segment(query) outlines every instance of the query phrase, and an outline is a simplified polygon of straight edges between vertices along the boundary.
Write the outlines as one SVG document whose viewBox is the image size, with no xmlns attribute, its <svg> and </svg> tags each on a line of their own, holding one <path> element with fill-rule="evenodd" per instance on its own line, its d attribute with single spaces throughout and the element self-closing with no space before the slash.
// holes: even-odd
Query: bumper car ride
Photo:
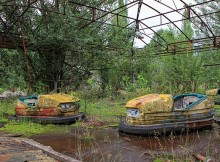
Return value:
<svg viewBox="0 0 220 162">
<path fill-rule="evenodd" d="M 167 94 L 151 94 L 139 97 L 127 102 L 126 107 L 126 117 L 121 120 L 119 124 L 119 131 L 127 133 L 143 135 L 158 133 L 164 133 L 174 131 L 183 131 L 187 129 L 198 129 L 212 126 L 214 121 L 213 117 L 215 113 L 214 105 L 213 101 L 209 99 L 206 95 L 198 94 L 183 94 L 174 96 Z"/>
<path fill-rule="evenodd" d="M 47 94 L 45 95 L 31 96 L 23 97 L 19 98 L 15 104 L 15 115 L 11 116 L 9 116 L 9 120 L 29 120 L 33 122 L 45 124 L 54 124 L 71 123 L 84 118 L 84 113 L 80 113 L 79 110 L 80 107 L 79 102 L 80 101 L 78 98 L 64 94 Z"/>
<path fill-rule="evenodd" d="M 215 106 L 216 113 L 214 119 L 217 124 L 220 125 L 220 89 L 211 89 L 206 91 L 206 95 L 209 96 L 210 99 L 212 99 L 215 105 L 214 108 Z"/>
</svg>

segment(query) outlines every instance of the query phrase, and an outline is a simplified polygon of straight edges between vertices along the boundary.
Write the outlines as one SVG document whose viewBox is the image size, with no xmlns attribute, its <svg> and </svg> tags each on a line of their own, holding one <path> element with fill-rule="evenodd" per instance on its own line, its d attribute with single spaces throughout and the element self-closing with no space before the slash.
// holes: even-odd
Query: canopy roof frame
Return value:
<svg viewBox="0 0 220 162">
<path fill-rule="evenodd" d="M 197 51 L 201 46 L 201 50 L 205 47 L 215 50 L 220 48 L 220 35 L 214 32 L 214 31 L 206 21 L 203 17 L 210 16 L 216 14 L 220 14 L 220 9 L 212 12 L 203 14 L 197 12 L 196 7 L 200 7 L 212 3 L 220 3 L 214 0 L 209 0 L 198 3 L 191 4 L 187 4 L 185 0 L 178 0 L 176 1 L 172 0 L 174 6 L 173 7 L 161 1 L 155 0 L 151 0 L 168 9 L 168 11 L 162 12 L 157 9 L 151 5 L 148 1 L 142 0 L 130 0 L 125 4 L 121 6 L 115 6 L 107 10 L 101 6 L 106 2 L 104 1 L 96 6 L 89 4 L 85 4 L 81 2 L 77 2 L 76 0 L 66 0 L 65 3 L 73 4 L 77 7 L 83 7 L 87 9 L 86 13 L 80 16 L 76 15 L 72 16 L 85 22 L 84 24 L 78 28 L 79 31 L 83 30 L 89 26 L 95 23 L 103 25 L 109 25 L 120 28 L 122 30 L 133 30 L 133 36 L 131 46 L 131 48 L 140 48 L 134 46 L 136 41 L 139 40 L 146 45 L 148 45 L 147 39 L 154 41 L 160 46 L 162 46 L 164 50 L 155 51 L 154 55 L 175 54 L 181 53 L 184 51 Z M 21 46 L 21 41 L 16 41 L 19 39 L 15 36 L 20 34 L 18 33 L 11 33 L 11 29 L 18 23 L 22 23 L 21 17 L 26 14 L 29 9 L 33 8 L 50 12 L 57 14 L 67 15 L 65 11 L 56 10 L 39 8 L 36 4 L 40 0 L 25 0 L 22 4 L 14 3 L 10 0 L 4 0 L 6 1 L 0 2 L 0 6 L 5 7 L 13 7 L 11 14 L 11 19 L 8 23 L 4 20 L 4 16 L 0 13 L 0 27 L 2 27 L 0 37 L 0 48 L 16 48 L 16 46 Z M 162 28 L 171 24 L 175 29 L 184 35 L 185 39 L 180 41 L 169 42 L 159 34 L 157 28 Z M 180 22 L 188 20 L 194 27 L 205 35 L 204 37 L 200 38 L 190 38 L 176 23 Z M 154 15 L 148 16 L 147 15 L 143 18 L 140 17 L 141 10 L 143 10 L 143 6 L 156 12 Z M 122 12 L 129 10 L 135 6 L 137 6 L 136 16 L 133 17 Z M 160 18 L 160 24 L 152 25 L 145 22 L 147 20 L 151 20 L 154 18 Z M 182 17 L 181 19 L 173 20 L 167 16 L 173 13 L 181 15 Z M 128 24 L 122 26 L 118 21 L 119 18 L 127 19 Z M 155 35 L 159 37 L 165 44 L 162 44 L 149 35 Z M 59 6 L 62 2 L 58 0 L 54 0 L 54 8 L 59 8 Z M 144 39 L 141 39 L 136 36 L 137 32 L 143 34 Z M 110 23 L 111 19 L 116 17 L 117 20 L 116 24 Z M 177 1 L 182 3 L 183 7 L 177 7 Z M 166 18 L 167 22 L 162 22 L 162 18 Z M 153 33 L 146 33 L 146 29 L 152 32 Z M 186 15 L 180 12 L 186 10 Z M 98 17 L 95 12 L 99 12 L 100 14 Z M 23 8 L 22 12 L 20 12 L 19 8 Z M 200 24 L 202 24 L 204 28 L 199 27 Z M 184 43 L 184 48 L 179 44 L 183 45 Z M 197 46 L 198 43 L 202 44 Z M 191 44 L 196 44 L 192 46 Z M 15 14 L 19 13 L 19 15 Z M 38 24 L 39 26 L 42 24 Z"/>
</svg>

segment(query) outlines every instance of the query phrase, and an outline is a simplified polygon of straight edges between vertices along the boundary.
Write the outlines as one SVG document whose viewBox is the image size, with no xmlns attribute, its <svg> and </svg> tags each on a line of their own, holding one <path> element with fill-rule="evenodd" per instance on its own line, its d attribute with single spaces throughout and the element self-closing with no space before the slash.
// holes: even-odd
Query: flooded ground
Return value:
<svg viewBox="0 0 220 162">
<path fill-rule="evenodd" d="M 161 157 L 172 160 L 174 156 L 177 157 L 181 160 L 186 161 L 195 161 L 195 158 L 191 156 L 193 152 L 201 154 L 205 156 L 208 155 L 217 161 L 220 161 L 220 155 L 217 153 L 220 152 L 220 145 L 219 129 L 198 131 L 191 132 L 166 135 L 156 136 L 158 135 L 141 137 L 139 136 L 130 135 L 118 132 L 117 128 L 95 128 L 91 129 L 85 128 L 74 128 L 67 125 L 68 133 L 52 134 L 43 135 L 31 137 L 36 141 L 47 146 L 51 146 L 54 150 L 75 158 L 79 159 L 86 162 L 146 162 L 151 161 L 156 158 Z"/>
</svg>

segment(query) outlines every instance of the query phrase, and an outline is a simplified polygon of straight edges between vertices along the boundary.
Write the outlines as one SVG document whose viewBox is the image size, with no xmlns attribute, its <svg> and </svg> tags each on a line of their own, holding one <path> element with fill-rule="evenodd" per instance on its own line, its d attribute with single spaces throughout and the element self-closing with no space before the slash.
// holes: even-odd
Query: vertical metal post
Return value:
<svg viewBox="0 0 220 162">
<path fill-rule="evenodd" d="M 94 8 L 92 8 L 92 21 L 95 21 L 96 17 L 95 19 L 96 15 L 96 9 Z"/>
<path fill-rule="evenodd" d="M 191 16 L 190 13 L 191 10 L 189 6 L 187 6 L 187 17 L 189 20 Z"/>
<path fill-rule="evenodd" d="M 162 25 L 162 15 L 160 13 L 160 25 Z"/>
<path fill-rule="evenodd" d="M 26 62 L 27 76 L 27 95 L 31 94 L 30 93 L 30 86 L 31 88 L 30 79 L 30 70 L 28 58 L 26 50 L 25 41 L 23 32 L 21 29 L 21 34 L 23 47 L 25 62 Z"/>
<path fill-rule="evenodd" d="M 216 37 L 214 35 L 213 40 L 213 46 L 216 47 Z"/>
</svg>

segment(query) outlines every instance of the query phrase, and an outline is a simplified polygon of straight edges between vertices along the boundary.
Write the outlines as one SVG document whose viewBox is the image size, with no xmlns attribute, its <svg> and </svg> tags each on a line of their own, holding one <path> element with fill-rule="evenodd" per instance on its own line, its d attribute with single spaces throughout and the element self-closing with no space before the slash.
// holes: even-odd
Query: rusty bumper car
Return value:
<svg viewBox="0 0 220 162">
<path fill-rule="evenodd" d="M 220 89 L 211 89 L 206 91 L 206 95 L 209 96 L 210 99 L 212 99 L 215 105 L 214 106 L 216 111 L 215 118 L 214 118 L 216 123 L 219 125 L 220 125 Z"/>
<path fill-rule="evenodd" d="M 43 95 L 40 95 L 36 96 L 36 95 L 24 97 L 20 97 L 15 104 L 14 108 L 15 110 L 15 115 L 11 116 L 9 116 L 9 120 L 29 120 L 33 122 L 44 124 L 55 124 L 72 123 L 82 119 L 85 117 L 84 113 L 80 113 L 79 110 L 80 106 L 79 102 L 80 100 L 78 98 L 64 94 L 47 94 Z"/>
<path fill-rule="evenodd" d="M 209 99 L 206 95 L 198 94 L 183 94 L 175 96 L 168 94 L 150 94 L 148 95 L 142 96 L 134 99 L 126 103 L 126 117 L 121 120 L 119 124 L 119 131 L 132 134 L 145 135 L 159 133 L 165 133 L 175 131 L 184 131 L 188 129 L 198 129 L 206 127 L 211 127 L 214 122 L 213 117 L 215 113 L 214 105 L 213 101 Z"/>
</svg>

